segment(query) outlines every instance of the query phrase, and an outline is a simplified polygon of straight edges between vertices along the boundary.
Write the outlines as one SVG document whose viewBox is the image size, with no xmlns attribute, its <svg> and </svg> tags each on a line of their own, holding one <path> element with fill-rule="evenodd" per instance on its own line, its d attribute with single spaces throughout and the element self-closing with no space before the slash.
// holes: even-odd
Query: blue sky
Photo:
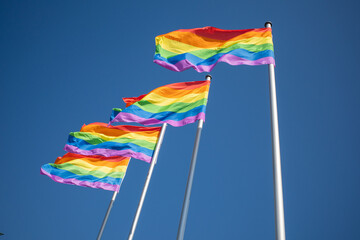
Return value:
<svg viewBox="0 0 360 240">
<path fill-rule="evenodd" d="M 152 63 L 155 36 L 178 29 L 211 26 L 224 29 L 262 28 L 267 20 L 272 21 L 276 62 L 275 72 L 277 87 L 286 230 L 287 239 L 360 239 L 360 191 L 359 62 L 359 3 L 355 1 L 200 1 L 128 1 L 0 1 L 0 99 L 1 117 L 0 232 L 6 234 L 0 239 L 92 239 L 96 237 L 112 194 L 108 191 L 60 184 L 39 173 L 41 165 L 52 162 L 65 153 L 63 149 L 70 131 L 78 131 L 84 123 L 107 122 L 113 107 L 125 107 L 120 98 L 138 96 L 159 86 L 176 82 L 204 80 L 206 73 L 201 74 L 191 69 L 180 73 L 170 71 Z M 213 77 L 207 110 L 207 116 L 201 140 L 192 194 L 185 239 L 275 239 L 270 116 L 267 66 L 231 66 L 220 62 L 211 73 Z M 179 128 L 168 127 L 134 239 L 175 239 L 179 220 L 196 129 L 196 123 Z M 147 173 L 149 164 L 133 159 L 131 163 L 104 232 L 103 239 L 126 239 L 128 234 Z"/>
</svg>

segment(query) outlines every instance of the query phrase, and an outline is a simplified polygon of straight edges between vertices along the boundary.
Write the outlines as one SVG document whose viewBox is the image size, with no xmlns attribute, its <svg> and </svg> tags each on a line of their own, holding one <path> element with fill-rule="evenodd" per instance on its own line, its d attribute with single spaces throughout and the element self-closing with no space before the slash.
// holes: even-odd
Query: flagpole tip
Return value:
<svg viewBox="0 0 360 240">
<path fill-rule="evenodd" d="M 268 22 L 265 22 L 264 26 L 267 27 L 269 26 L 267 26 L 269 23 L 270 27 L 269 25 L 270 29 L 272 26 L 272 22 L 270 21 L 266 21 Z"/>
<path fill-rule="evenodd" d="M 206 81 L 207 80 L 211 80 L 212 78 L 212 76 L 208 74 L 208 75 L 205 76 Z"/>
</svg>

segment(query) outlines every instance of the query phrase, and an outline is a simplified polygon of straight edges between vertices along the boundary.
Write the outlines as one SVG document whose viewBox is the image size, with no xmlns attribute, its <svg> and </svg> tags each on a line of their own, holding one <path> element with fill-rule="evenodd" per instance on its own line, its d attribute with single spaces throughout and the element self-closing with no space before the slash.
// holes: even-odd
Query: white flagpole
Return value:
<svg viewBox="0 0 360 240">
<path fill-rule="evenodd" d="M 116 191 L 115 190 L 111 200 L 105 216 L 101 227 L 97 237 L 97 240 L 101 240 L 102 235 L 106 224 L 111 210 L 114 202 L 116 198 L 118 192 Z M 125 173 L 122 180 L 120 184 L 120 188 L 122 184 L 125 177 L 126 173 Z M 130 163 L 130 158 L 129 161 L 128 166 Z"/>
<path fill-rule="evenodd" d="M 276 91 L 275 74 L 274 67 L 273 63 L 268 65 L 269 73 L 270 102 L 271 114 L 271 121 L 272 141 L 273 163 L 273 172 L 274 190 L 275 220 L 276 236 L 276 240 L 286 240 L 285 233 L 284 207 L 283 200 L 282 174 L 281 171 L 280 146 L 279 139 L 279 130 L 278 121 L 277 102 Z M 272 28 L 272 22 L 266 22 L 265 25 L 266 28 Z"/>
<path fill-rule="evenodd" d="M 146 180 L 144 185 L 143 190 L 138 206 L 133 222 L 128 238 L 128 240 L 132 240 L 133 239 L 137 224 L 146 195 L 149 184 L 153 171 L 155 165 L 157 161 L 157 159 L 159 152 L 163 139 L 165 132 L 167 124 L 168 123 L 163 123 L 158 142 L 154 151 L 153 157 L 151 163 Z"/>
<path fill-rule="evenodd" d="M 114 202 L 117 195 L 117 191 L 114 191 L 114 192 L 113 196 L 111 200 L 105 216 L 101 227 L 97 237 L 97 240 L 100 240 L 101 238 L 106 224 L 111 210 Z"/>
<path fill-rule="evenodd" d="M 195 139 L 195 142 L 189 172 L 186 189 L 183 204 L 180 221 L 178 229 L 177 238 L 177 240 L 183 240 L 184 236 L 187 218 L 189 208 L 191 192 L 194 175 L 197 158 L 197 156 L 199 145 L 201 134 L 201 133 L 203 126 L 203 121 L 201 118 L 198 122 L 198 127 Z M 210 80 L 212 79 L 211 75 L 207 75 L 205 80 Z"/>
</svg>

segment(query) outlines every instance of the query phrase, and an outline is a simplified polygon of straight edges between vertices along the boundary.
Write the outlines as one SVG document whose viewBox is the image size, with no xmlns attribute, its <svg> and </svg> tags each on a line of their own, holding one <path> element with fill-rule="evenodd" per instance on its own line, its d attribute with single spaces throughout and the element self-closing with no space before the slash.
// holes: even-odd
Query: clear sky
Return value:
<svg viewBox="0 0 360 240">
<path fill-rule="evenodd" d="M 95 1 L 5 1 L 0 1 L 0 106 L 1 112 L 0 225 L 1 239 L 22 240 L 95 239 L 113 192 L 56 183 L 40 173 L 40 165 L 53 162 L 65 153 L 63 149 L 70 131 L 78 131 L 84 123 L 108 122 L 112 107 L 125 107 L 120 98 L 138 96 L 164 84 L 205 79 L 206 73 L 198 73 L 192 69 L 179 73 L 168 70 L 153 63 L 155 36 L 179 29 L 209 26 L 225 29 L 261 28 L 267 20 L 272 20 L 276 63 L 276 76 L 287 239 L 296 240 L 312 239 L 317 240 L 360 239 L 360 139 L 359 22 L 359 1 Z M 207 117 L 201 139 L 185 238 L 197 240 L 240 239 L 252 240 L 275 239 L 269 92 L 267 66 L 235 66 L 219 63 L 211 73 L 213 77 L 207 110 Z M 176 237 L 196 129 L 196 123 L 179 128 L 168 127 L 134 239 L 168 240 Z M 129 232 L 149 166 L 146 162 L 133 159 L 115 203 L 102 239 L 126 239 Z"/>
</svg>

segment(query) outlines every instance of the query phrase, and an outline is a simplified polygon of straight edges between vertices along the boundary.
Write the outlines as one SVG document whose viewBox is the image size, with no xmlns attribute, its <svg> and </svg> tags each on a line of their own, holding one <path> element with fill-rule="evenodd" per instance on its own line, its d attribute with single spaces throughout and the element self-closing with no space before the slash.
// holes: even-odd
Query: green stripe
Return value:
<svg viewBox="0 0 360 240">
<path fill-rule="evenodd" d="M 83 132 L 71 132 L 70 135 L 83 140 L 89 143 L 90 144 L 95 145 L 106 142 L 127 143 L 132 143 L 138 145 L 138 146 L 146 148 L 153 151 L 156 145 L 155 143 L 149 142 L 145 140 L 134 139 L 130 138 L 118 137 L 120 138 L 113 139 L 109 141 L 103 139 L 97 136 L 92 135 L 91 133 Z"/>
<path fill-rule="evenodd" d="M 207 98 L 203 98 L 193 103 L 188 103 L 178 102 L 165 106 L 161 106 L 151 103 L 150 102 L 146 100 L 142 100 L 134 104 L 143 110 L 147 112 L 154 113 L 158 113 L 167 111 L 171 112 L 180 113 L 186 112 L 194 108 L 202 105 L 206 105 L 207 101 Z"/>
<path fill-rule="evenodd" d="M 91 175 L 98 178 L 110 177 L 115 178 L 124 178 L 125 174 L 125 172 L 115 172 L 107 173 L 100 171 L 96 170 L 92 171 L 89 171 L 77 166 L 70 163 L 56 164 L 50 163 L 48 164 L 56 168 L 68 171 L 81 176 Z"/>
<path fill-rule="evenodd" d="M 258 45 L 250 44 L 235 44 L 229 47 L 221 49 L 216 50 L 212 49 L 202 49 L 188 52 L 195 56 L 196 56 L 203 59 L 207 59 L 219 53 L 226 53 L 236 49 L 244 49 L 254 53 L 266 50 L 270 50 L 274 51 L 273 44 L 267 43 L 265 44 Z M 162 48 L 161 45 L 157 45 L 156 48 L 156 53 L 154 54 L 159 54 L 163 57 L 167 59 L 180 54 L 174 53 L 165 49 Z"/>
</svg>

